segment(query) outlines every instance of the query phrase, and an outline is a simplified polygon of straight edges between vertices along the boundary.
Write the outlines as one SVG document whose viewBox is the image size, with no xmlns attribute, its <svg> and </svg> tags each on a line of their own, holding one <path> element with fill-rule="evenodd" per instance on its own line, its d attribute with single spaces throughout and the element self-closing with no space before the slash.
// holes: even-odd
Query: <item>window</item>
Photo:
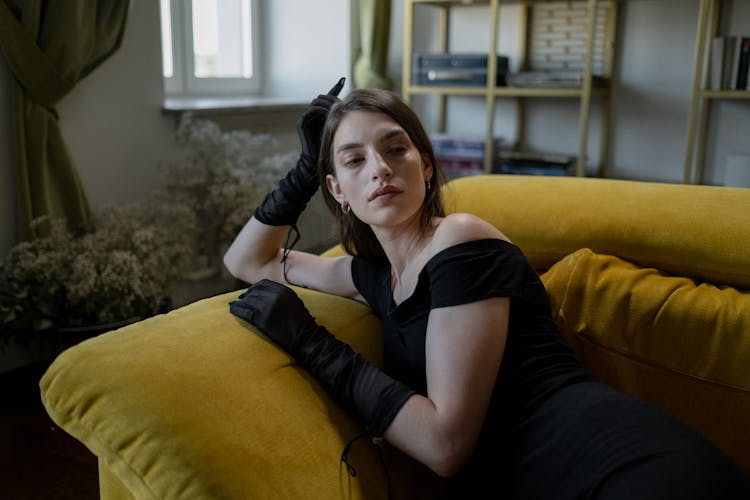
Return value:
<svg viewBox="0 0 750 500">
<path fill-rule="evenodd" d="M 225 95 L 240 96 L 254 94 L 260 92 L 259 51 L 260 41 L 258 0 L 160 0 L 163 61 L 163 72 L 166 95 L 171 96 L 218 96 Z"/>
</svg>

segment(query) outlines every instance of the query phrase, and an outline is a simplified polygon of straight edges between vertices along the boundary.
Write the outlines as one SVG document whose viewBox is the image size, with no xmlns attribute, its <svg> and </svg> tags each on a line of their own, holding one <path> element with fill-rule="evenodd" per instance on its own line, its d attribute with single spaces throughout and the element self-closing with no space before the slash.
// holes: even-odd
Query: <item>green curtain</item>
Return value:
<svg viewBox="0 0 750 500">
<path fill-rule="evenodd" d="M 354 87 L 359 88 L 380 88 L 389 90 L 393 88 L 393 82 L 387 75 L 387 62 L 390 28 L 391 0 L 359 0 L 360 33 L 361 41 L 361 51 L 354 67 Z"/>
<path fill-rule="evenodd" d="M 119 47 L 124 32 L 129 0 L 23 0 L 21 12 L 11 8 L 6 0 L 0 0 L 0 47 L 14 76 L 13 91 L 13 109 L 18 148 L 17 176 L 18 224 L 21 239 L 34 238 L 29 226 L 30 220 L 43 215 L 65 217 L 72 228 L 84 229 L 90 227 L 90 212 L 84 191 L 61 134 L 55 106 L 78 82 L 112 54 Z"/>
</svg>

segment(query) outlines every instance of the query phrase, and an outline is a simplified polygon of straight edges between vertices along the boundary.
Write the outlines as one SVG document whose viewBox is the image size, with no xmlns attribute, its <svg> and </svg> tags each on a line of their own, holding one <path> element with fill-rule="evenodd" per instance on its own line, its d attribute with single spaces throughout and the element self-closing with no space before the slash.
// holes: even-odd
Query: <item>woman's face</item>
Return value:
<svg viewBox="0 0 750 500">
<path fill-rule="evenodd" d="M 432 176 L 432 168 L 427 157 L 419 152 L 404 129 L 393 119 L 383 113 L 360 111 L 348 113 L 341 121 L 333 139 L 333 153 L 335 176 L 328 175 L 326 180 L 328 189 L 339 203 L 346 201 L 359 219 L 373 226 L 390 226 L 409 221 L 419 214 L 424 201 L 426 190 L 425 182 Z"/>
</svg>

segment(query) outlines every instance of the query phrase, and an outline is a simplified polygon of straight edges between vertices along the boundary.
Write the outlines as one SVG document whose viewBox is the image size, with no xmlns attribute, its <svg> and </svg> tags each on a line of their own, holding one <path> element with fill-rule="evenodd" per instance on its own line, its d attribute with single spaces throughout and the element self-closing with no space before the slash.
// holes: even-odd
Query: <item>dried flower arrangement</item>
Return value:
<svg viewBox="0 0 750 500">
<path fill-rule="evenodd" d="M 46 236 L 20 243 L 13 248 L 5 259 L 0 277 L 0 333 L 10 333 L 35 331 L 115 322 L 154 315 L 168 305 L 170 289 L 183 273 L 191 252 L 189 241 L 193 225 L 191 211 L 179 204 L 151 202 L 108 207 L 96 215 L 96 230 L 77 236 L 68 228 L 64 219 L 39 218 L 32 223 L 37 229 L 46 225 Z"/>
<path fill-rule="evenodd" d="M 272 135 L 236 131 L 224 132 L 212 121 L 195 119 L 187 112 L 182 118 L 175 136 L 181 151 L 162 166 L 166 178 L 165 187 L 144 201 L 105 208 L 95 215 L 95 230 L 81 235 L 71 233 L 64 220 L 38 219 L 33 224 L 45 227 L 47 236 L 20 243 L 10 251 L 0 267 L 0 334 L 41 331 L 119 321 L 150 316 L 165 309 L 174 286 L 199 268 L 209 268 L 213 274 L 219 271 L 221 248 L 231 241 L 266 194 L 293 165 L 298 151 L 279 152 L 279 146 Z"/>
<path fill-rule="evenodd" d="M 267 134 L 254 134 L 245 130 L 222 131 L 217 124 L 209 120 L 195 118 L 188 112 L 182 116 L 176 135 L 177 143 L 184 147 L 177 156 L 162 166 L 166 176 L 166 190 L 171 199 L 192 207 L 199 229 L 195 246 L 198 259 L 193 266 L 195 270 L 206 269 L 218 273 L 222 249 L 231 242 L 265 196 L 294 165 L 298 156 L 298 151 L 279 152 L 280 147 L 274 136 Z"/>
</svg>

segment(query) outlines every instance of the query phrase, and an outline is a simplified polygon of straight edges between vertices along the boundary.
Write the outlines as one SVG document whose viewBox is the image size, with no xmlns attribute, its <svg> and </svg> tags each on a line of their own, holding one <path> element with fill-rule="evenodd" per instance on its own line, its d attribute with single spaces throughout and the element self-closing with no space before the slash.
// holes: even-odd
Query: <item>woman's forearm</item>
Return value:
<svg viewBox="0 0 750 500">
<path fill-rule="evenodd" d="M 391 444 L 413 458 L 419 461 L 442 477 L 449 477 L 458 472 L 468 460 L 475 448 L 478 432 L 472 432 L 464 428 L 458 428 L 452 423 L 452 419 L 438 409 L 429 398 L 415 394 L 406 402 L 384 434 L 384 438 Z"/>
<path fill-rule="evenodd" d="M 272 226 L 264 224 L 251 217 L 230 246 L 223 258 L 224 265 L 232 276 L 249 283 L 253 283 L 263 278 L 273 279 L 277 281 L 281 281 L 282 275 L 281 268 L 279 263 L 281 255 L 283 242 L 286 237 L 289 226 Z"/>
</svg>

